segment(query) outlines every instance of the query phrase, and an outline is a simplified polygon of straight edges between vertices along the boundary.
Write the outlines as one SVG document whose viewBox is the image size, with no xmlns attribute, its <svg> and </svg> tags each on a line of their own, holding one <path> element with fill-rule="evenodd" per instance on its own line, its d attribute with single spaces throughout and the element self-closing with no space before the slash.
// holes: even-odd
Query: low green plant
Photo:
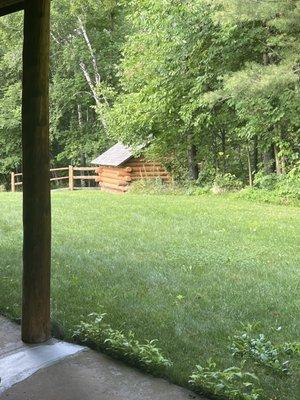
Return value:
<svg viewBox="0 0 300 400">
<path fill-rule="evenodd" d="M 216 172 L 215 166 L 211 164 L 208 162 L 202 162 L 201 165 L 198 178 L 197 180 L 197 184 L 203 187 L 204 186 L 209 186 L 211 187 L 213 183 L 215 178 Z"/>
<path fill-rule="evenodd" d="M 254 187 L 247 193 L 243 193 L 244 196 L 260 197 L 263 201 L 268 202 L 274 202 L 280 200 L 281 203 L 289 204 L 293 203 L 300 202 L 300 167 L 296 165 L 296 167 L 286 174 L 266 174 L 262 171 L 259 171 L 255 176 L 254 183 Z"/>
<path fill-rule="evenodd" d="M 78 339 L 84 343 L 90 343 L 99 346 L 104 342 L 106 338 L 105 331 L 110 328 L 110 325 L 105 323 L 104 320 L 106 313 L 96 314 L 98 313 L 92 313 L 88 316 L 90 320 L 86 322 L 82 321 L 80 323 L 77 327 L 73 334 L 74 339 Z"/>
<path fill-rule="evenodd" d="M 258 387 L 259 381 L 257 377 L 252 373 L 243 371 L 242 369 L 236 366 L 222 370 L 218 370 L 216 364 L 210 359 L 205 367 L 197 364 L 196 369 L 190 377 L 189 382 L 194 390 L 199 393 L 214 396 L 219 399 L 238 400 L 257 400 L 262 399 L 262 390 Z"/>
<path fill-rule="evenodd" d="M 130 186 L 130 193 L 139 194 L 139 193 L 146 194 L 180 194 L 182 191 L 181 187 L 173 183 L 167 183 L 163 181 L 163 180 L 159 178 L 154 178 L 156 179 L 142 179 L 132 183 Z"/>
<path fill-rule="evenodd" d="M 282 352 L 287 354 L 291 356 L 298 355 L 300 354 L 300 342 L 287 342 L 280 346 L 280 348 Z"/>
<path fill-rule="evenodd" d="M 242 189 L 243 185 L 241 181 L 237 179 L 235 175 L 228 173 L 224 174 L 218 174 L 216 175 L 213 183 L 212 192 L 216 194 L 231 191 L 236 191 Z"/>
<path fill-rule="evenodd" d="M 206 186 L 205 187 L 201 187 L 193 185 L 191 185 L 185 189 L 185 194 L 193 196 L 200 196 L 208 194 L 210 191 L 210 187 Z"/>
<path fill-rule="evenodd" d="M 289 190 L 289 193 L 282 190 L 272 190 L 274 191 L 264 189 L 260 189 L 253 187 L 248 187 L 235 194 L 236 199 L 243 199 L 261 203 L 272 204 L 286 205 L 299 206 L 300 204 L 300 198 L 297 193 L 291 193 L 291 190 Z"/>
<path fill-rule="evenodd" d="M 300 172 L 296 170 L 292 170 L 287 175 L 283 175 L 279 176 L 275 189 L 275 192 L 280 196 L 300 201 Z"/>
<path fill-rule="evenodd" d="M 285 343 L 281 345 L 276 345 L 266 338 L 264 334 L 254 332 L 258 330 L 257 325 L 250 325 L 250 324 L 246 326 L 245 325 L 243 330 L 240 334 L 233 337 L 232 343 L 230 349 L 233 356 L 239 356 L 243 358 L 249 358 L 254 360 L 256 364 L 261 365 L 277 373 L 290 374 L 290 360 L 285 359 L 287 355 L 292 356 L 299 353 L 299 343 Z"/>
<path fill-rule="evenodd" d="M 130 187 L 130 193 L 136 194 L 159 195 L 181 195 L 198 196 L 210 193 L 211 186 L 207 186 L 203 187 L 189 180 L 181 181 L 180 183 L 174 182 L 167 183 L 163 181 L 159 178 L 156 179 L 140 180 L 133 183 Z"/>
<path fill-rule="evenodd" d="M 251 338 L 248 333 L 244 333 L 239 336 L 237 335 L 234 336 L 231 348 L 232 354 L 234 356 L 240 356 L 246 358 L 252 358 L 256 363 L 264 366 L 271 369 L 275 372 L 285 373 L 285 374 L 289 373 L 289 360 L 280 360 L 280 350 L 273 345 L 271 341 L 267 340 L 264 334 L 260 334 L 255 338 Z"/>
<path fill-rule="evenodd" d="M 105 313 L 99 314 L 94 313 L 89 315 L 91 321 L 87 322 L 81 322 L 74 333 L 74 338 L 99 350 L 103 350 L 111 355 L 124 360 L 130 364 L 136 366 L 153 373 L 160 373 L 166 368 L 172 365 L 171 361 L 166 358 L 158 347 L 156 347 L 156 340 L 147 340 L 143 343 L 139 342 L 132 331 L 129 331 L 127 335 L 122 331 L 113 329 L 110 325 L 104 322 Z"/>
<path fill-rule="evenodd" d="M 277 181 L 278 181 L 278 175 L 274 173 L 270 174 L 265 174 L 264 171 L 260 171 L 256 173 L 254 180 L 254 187 L 256 187 L 260 189 L 273 190 L 275 189 Z"/>
</svg>

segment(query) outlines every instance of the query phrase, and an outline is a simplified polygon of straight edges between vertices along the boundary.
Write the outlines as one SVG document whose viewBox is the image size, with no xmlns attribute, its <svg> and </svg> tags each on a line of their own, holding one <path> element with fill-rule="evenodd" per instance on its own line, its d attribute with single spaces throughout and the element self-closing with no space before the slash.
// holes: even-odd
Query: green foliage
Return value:
<svg viewBox="0 0 300 400">
<path fill-rule="evenodd" d="M 146 179 L 134 182 L 131 184 L 129 193 L 133 194 L 156 195 L 182 195 L 197 196 L 207 194 L 210 192 L 210 186 L 201 187 L 195 183 L 188 180 L 178 183 L 176 181 L 168 183 L 163 182 L 163 180 L 159 179 Z"/>
<path fill-rule="evenodd" d="M 258 332 L 260 326 L 248 324 L 242 328 L 244 328 L 240 334 L 234 336 L 230 348 L 233 356 L 238 356 L 247 359 L 253 359 L 257 364 L 267 368 L 276 373 L 287 374 L 293 373 L 290 366 L 290 360 L 285 359 L 287 356 L 291 357 L 300 354 L 300 343 L 298 342 L 291 343 L 287 342 L 280 345 L 276 345 L 266 338 L 264 334 Z"/>
<path fill-rule="evenodd" d="M 9 178 L 8 172 L 12 170 L 18 170 L 20 166 L 21 152 L 21 137 L 20 133 L 21 129 L 21 86 L 20 77 L 22 72 L 21 67 L 21 59 L 22 55 L 20 38 L 22 33 L 22 19 L 16 15 L 8 17 L 1 18 L 0 25 L 0 41 L 1 45 L 0 52 L 0 141 L 0 183 L 6 183 Z"/>
<path fill-rule="evenodd" d="M 264 189 L 260 189 L 248 187 L 235 194 L 235 197 L 259 203 L 275 204 L 286 205 L 290 205 L 299 206 L 300 202 L 297 193 L 295 197 L 292 193 L 285 194 L 281 194 L 278 192 Z"/>
<path fill-rule="evenodd" d="M 89 314 L 90 322 L 81 322 L 74 333 L 74 337 L 82 342 L 107 352 L 111 355 L 124 360 L 132 365 L 137 366 L 147 371 L 154 373 L 160 373 L 173 364 L 168 359 L 163 356 L 160 349 L 156 347 L 156 340 L 148 340 L 141 344 L 135 337 L 134 333 L 131 330 L 127 335 L 122 331 L 113 329 L 110 325 L 104 322 L 105 313 L 99 314 Z"/>
<path fill-rule="evenodd" d="M 118 89 L 117 65 L 121 55 L 120 50 L 126 34 L 125 6 L 115 0 L 90 0 L 83 3 L 79 1 L 62 0 L 53 2 L 51 9 L 51 47 L 50 58 L 51 62 L 50 85 L 50 151 L 52 167 L 71 164 L 87 164 L 112 143 L 107 130 L 102 114 L 95 110 L 96 105 L 100 109 L 111 105 L 114 96 Z M 21 171 L 21 83 L 20 78 L 22 74 L 22 13 L 17 13 L 1 18 L 0 26 L 0 87 L 0 182 L 8 182 L 9 171 Z"/>
<path fill-rule="evenodd" d="M 211 186 L 213 183 L 216 176 L 216 171 L 214 166 L 210 163 L 202 163 L 200 168 L 199 175 L 197 182 L 198 185 L 202 186 L 209 185 Z"/>
<path fill-rule="evenodd" d="M 247 188 L 241 191 L 237 195 L 238 197 L 255 201 L 278 204 L 283 204 L 300 205 L 300 176 L 298 168 L 298 164 L 287 174 L 283 175 L 271 174 L 267 174 L 261 171 L 255 175 L 253 188 Z"/>
<path fill-rule="evenodd" d="M 225 174 L 217 174 L 214 180 L 213 184 L 212 191 L 217 194 L 220 193 L 227 191 L 232 191 L 239 190 L 241 189 L 243 185 L 241 181 L 237 179 L 237 177 L 229 173 Z"/>
<path fill-rule="evenodd" d="M 156 179 L 143 179 L 133 182 L 130 186 L 130 193 L 153 194 L 174 194 L 180 192 L 180 188 L 175 185 L 165 183 L 162 179 L 158 178 Z"/>
<path fill-rule="evenodd" d="M 218 370 L 216 364 L 210 359 L 205 367 L 197 365 L 195 370 L 191 376 L 189 382 L 196 391 L 205 394 L 212 395 L 218 399 L 238 399 L 242 400 L 259 399 L 265 398 L 263 391 L 260 387 L 257 387 L 258 380 L 257 376 L 250 372 L 244 372 L 243 368 L 247 360 L 254 361 L 258 365 L 266 368 L 273 373 L 284 375 L 292 374 L 293 370 L 289 364 L 290 360 L 286 360 L 286 357 L 291 358 L 300 354 L 300 342 L 286 342 L 280 345 L 274 345 L 271 341 L 266 339 L 265 334 L 258 333 L 260 326 L 259 322 L 254 324 L 242 324 L 244 330 L 239 334 L 234 336 L 230 348 L 232 356 L 242 358 L 242 368 L 234 366 L 223 370 Z M 278 332 L 283 329 L 280 327 L 275 330 Z"/>
<path fill-rule="evenodd" d="M 280 196 L 288 198 L 293 199 L 296 201 L 300 201 L 300 174 L 296 175 L 293 175 L 289 173 L 287 176 L 282 176 L 278 177 L 277 182 L 275 188 L 275 193 L 276 193 Z"/>
<path fill-rule="evenodd" d="M 276 174 L 265 174 L 264 171 L 259 171 L 255 176 L 254 182 L 254 186 L 261 189 L 272 190 L 274 190 L 275 189 L 278 178 Z"/>
<path fill-rule="evenodd" d="M 207 195 L 209 194 L 211 190 L 210 186 L 208 186 L 200 187 L 196 185 L 192 185 L 189 183 L 183 192 L 187 195 L 199 196 L 203 195 Z"/>
<path fill-rule="evenodd" d="M 159 179 L 140 180 L 133 183 L 130 187 L 130 194 L 158 195 L 184 195 L 197 196 L 212 193 L 217 195 L 231 193 L 233 197 L 249 200 L 254 202 L 258 202 L 274 204 L 291 205 L 300 206 L 300 183 L 298 174 L 277 175 L 275 174 L 267 175 L 263 173 L 258 173 L 255 178 L 254 187 L 249 187 L 243 188 L 243 183 L 233 175 L 229 174 L 217 174 L 211 183 L 208 178 L 205 185 L 203 180 L 198 179 L 198 183 L 194 183 L 189 180 L 178 182 L 175 181 L 168 184 Z"/>
<path fill-rule="evenodd" d="M 275 172 L 275 158 L 278 175 L 290 173 L 299 158 L 299 116 L 300 112 L 299 83 L 300 23 L 299 0 L 261 0 L 253 7 L 253 1 L 221 0 L 135 0 L 131 1 L 101 0 L 76 1 L 62 0 L 53 2 L 51 24 L 50 124 L 51 136 L 51 161 L 53 166 L 71 164 L 85 164 L 116 141 L 122 140 L 127 144 L 139 144 L 152 139 L 148 150 L 155 158 L 165 160 L 176 181 L 185 182 L 189 177 L 192 166 L 198 163 L 202 166 L 199 179 L 202 186 L 211 182 L 217 173 L 234 175 L 244 183 L 262 167 L 270 174 Z M 0 19 L 0 181 L 9 184 L 8 173 L 12 170 L 21 171 L 21 92 L 22 18 L 19 13 Z"/>
<path fill-rule="evenodd" d="M 286 172 L 292 169 L 298 154 L 299 122 L 299 50 L 299 1 L 278 1 L 275 8 L 272 1 L 264 0 L 253 8 L 248 0 L 241 8 L 238 1 L 217 1 L 189 0 L 184 2 L 160 0 L 154 3 L 150 1 L 132 2 L 134 13 L 129 9 L 131 30 L 124 46 L 120 71 L 121 93 L 117 97 L 113 108 L 108 110 L 107 116 L 112 135 L 128 143 L 139 143 L 151 135 L 154 139 L 152 143 L 153 151 L 170 159 L 177 179 L 179 166 L 171 161 L 179 159 L 187 171 L 186 153 L 192 144 L 196 147 L 195 161 L 212 165 L 214 174 L 220 171 L 224 174 L 229 172 L 245 182 L 248 174 L 246 163 L 250 162 L 252 173 L 257 171 L 258 163 L 269 164 L 264 156 L 274 148 L 278 155 L 278 162 Z"/>
<path fill-rule="evenodd" d="M 298 193 L 300 200 L 300 172 L 295 173 L 292 171 L 288 174 L 284 175 L 270 174 L 266 174 L 260 171 L 255 177 L 254 182 L 254 186 L 261 189 L 276 191 L 284 194 L 286 190 L 286 192 L 291 194 Z"/>
<path fill-rule="evenodd" d="M 192 385 L 193 389 L 201 393 L 215 396 L 219 399 L 238 400 L 257 400 L 262 399 L 262 390 L 257 387 L 258 379 L 253 373 L 245 372 L 240 367 L 232 367 L 222 370 L 218 370 L 216 364 L 211 359 L 206 366 L 197 365 L 196 369 L 190 377 L 189 383 Z"/>
<path fill-rule="evenodd" d="M 283 345 L 279 346 L 281 352 L 285 353 L 289 355 L 300 355 L 300 342 L 285 342 Z"/>
</svg>

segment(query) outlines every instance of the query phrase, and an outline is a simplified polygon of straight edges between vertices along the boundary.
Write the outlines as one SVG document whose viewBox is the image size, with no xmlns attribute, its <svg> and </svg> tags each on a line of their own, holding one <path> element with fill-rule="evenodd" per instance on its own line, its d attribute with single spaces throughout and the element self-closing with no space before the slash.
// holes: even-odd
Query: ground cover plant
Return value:
<svg viewBox="0 0 300 400">
<path fill-rule="evenodd" d="M 221 371 L 217 370 L 216 364 L 209 359 L 207 367 L 197 365 L 195 370 L 191 376 L 189 381 L 195 390 L 200 390 L 200 393 L 209 395 L 213 395 L 220 399 L 237 400 L 258 400 L 262 399 L 262 390 L 257 387 L 258 379 L 253 373 L 245 372 L 240 367 L 231 367 Z"/>
<path fill-rule="evenodd" d="M 81 321 L 73 335 L 74 339 L 93 347 L 100 351 L 104 351 L 113 356 L 124 360 L 134 366 L 141 368 L 146 371 L 156 374 L 162 374 L 166 368 L 172 365 L 171 361 L 165 358 L 156 344 L 157 340 L 147 340 L 143 343 L 140 343 L 135 337 L 134 332 L 130 331 L 127 334 L 120 330 L 113 329 L 111 326 L 104 321 L 106 315 L 105 313 L 99 314 L 92 313 L 89 317 L 89 322 Z"/>
<path fill-rule="evenodd" d="M 274 372 L 282 374 L 287 374 L 291 373 L 291 369 L 290 365 L 292 357 L 299 355 L 300 342 L 276 344 L 271 342 L 263 333 L 259 333 L 259 329 L 255 325 L 248 324 L 240 334 L 234 335 L 230 349 L 232 351 L 232 355 L 246 359 L 249 358 L 255 361 L 255 363 L 263 367 L 270 369 Z M 281 330 L 280 326 L 277 330 Z"/>
<path fill-rule="evenodd" d="M 206 366 L 210 358 L 216 362 L 219 372 L 240 364 L 240 359 L 232 355 L 229 346 L 233 337 L 240 331 L 241 323 L 261 322 L 260 330 L 271 343 L 286 344 L 286 352 L 295 352 L 295 342 L 299 341 L 299 257 L 300 212 L 297 207 L 261 204 L 227 196 L 146 195 L 134 194 L 118 196 L 97 192 L 76 192 L 56 192 L 52 194 L 53 222 L 52 318 L 56 323 L 58 334 L 70 340 L 79 323 L 87 320 L 90 313 L 107 313 L 105 321 L 114 330 L 134 333 L 135 340 L 143 344 L 147 340 L 158 339 L 155 343 L 165 357 L 174 363 L 167 370 L 168 377 L 175 382 L 186 385 L 197 365 Z M 14 318 L 20 318 L 21 258 L 22 229 L 21 222 L 21 193 L 0 193 L 0 312 Z M 278 400 L 297 400 L 299 391 L 299 362 L 294 360 L 292 374 L 277 374 L 247 359 L 246 371 L 254 372 L 267 399 Z M 278 332 L 274 327 L 282 327 Z"/>
</svg>

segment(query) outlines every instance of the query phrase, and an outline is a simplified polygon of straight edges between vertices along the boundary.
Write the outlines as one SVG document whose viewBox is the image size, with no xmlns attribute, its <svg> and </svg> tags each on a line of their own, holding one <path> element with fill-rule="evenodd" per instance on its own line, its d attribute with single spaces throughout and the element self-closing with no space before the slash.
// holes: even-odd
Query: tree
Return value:
<svg viewBox="0 0 300 400">
<path fill-rule="evenodd" d="M 52 4 L 50 99 L 51 133 L 51 165 L 74 163 L 84 164 L 108 146 L 110 141 L 101 107 L 111 106 L 108 98 L 118 85 L 117 68 L 120 55 L 120 48 L 125 36 L 124 6 L 115 0 L 90 0 L 83 3 L 79 1 L 63 0 Z M 0 158 L 0 181 L 6 181 L 11 170 L 21 170 L 21 136 L 20 111 L 21 103 L 22 13 L 1 18 L 0 33 L 1 44 L 0 55 Z"/>
<path fill-rule="evenodd" d="M 161 0 L 154 3 L 150 1 L 134 2 L 135 12 L 130 14 L 131 32 L 125 44 L 121 66 L 121 82 L 123 91 L 117 99 L 113 108 L 108 113 L 111 131 L 114 135 L 131 144 L 147 140 L 150 134 L 154 139 L 153 144 L 157 153 L 169 157 L 172 153 L 174 164 L 178 160 L 189 169 L 191 178 L 196 179 L 198 174 L 197 167 L 198 162 L 212 164 L 215 169 L 219 169 L 221 163 L 223 172 L 227 171 L 229 160 L 229 143 L 235 144 L 236 129 L 239 125 L 234 108 L 223 99 L 212 106 L 206 101 L 208 93 L 215 93 L 223 87 L 223 78 L 226 74 L 238 71 L 251 59 L 259 60 L 261 46 L 258 40 L 262 33 L 260 25 L 247 22 L 239 25 L 222 25 L 214 18 L 220 8 L 209 2 L 201 0 L 193 1 L 171 1 Z"/>
<path fill-rule="evenodd" d="M 102 0 L 100 5 L 99 1 L 91 0 L 86 2 L 65 0 L 54 7 L 53 14 L 53 22 L 51 35 L 53 39 L 53 74 L 51 90 L 53 111 L 52 126 L 54 153 L 57 153 L 56 158 L 59 162 L 71 160 L 75 162 L 85 164 L 86 160 L 93 157 L 109 144 L 110 140 L 102 110 L 103 106 L 110 106 L 107 95 L 118 83 L 116 72 L 116 65 L 120 56 L 120 48 L 124 35 L 123 27 L 124 17 L 124 9 L 114 0 Z"/>
<path fill-rule="evenodd" d="M 147 156 L 160 159 L 172 172 L 175 178 L 205 181 L 213 180 L 216 174 L 230 173 L 251 184 L 256 173 L 263 168 L 269 173 L 283 174 L 292 169 L 299 157 L 299 108 L 300 0 L 194 0 L 133 0 L 129 1 L 105 0 L 61 0 L 52 4 L 50 102 L 51 114 L 51 165 L 74 163 L 84 164 L 115 141 L 121 141 L 134 147 L 148 142 Z M 21 13 L 0 19 L 0 181 L 7 181 L 9 170 L 21 170 L 20 122 L 22 27 Z"/>
<path fill-rule="evenodd" d="M 300 25 L 300 2 L 293 0 L 280 0 L 276 2 L 268 0 L 258 1 L 253 8 L 253 1 L 238 2 L 235 0 L 219 2 L 224 6 L 216 15 L 225 25 L 242 25 L 249 22 L 260 27 L 261 33 L 258 38 L 262 45 L 260 59 L 249 62 L 239 71 L 225 76 L 222 97 L 228 98 L 228 102 L 234 107 L 239 118 L 243 122 L 238 132 L 241 137 L 249 141 L 254 140 L 254 159 L 257 159 L 257 144 L 259 141 L 264 167 L 267 173 L 275 171 L 279 174 L 284 173 L 293 166 L 299 152 L 299 130 L 300 126 L 299 115 L 299 78 L 300 74 L 299 63 L 299 55 L 300 45 L 299 41 Z M 257 170 L 256 165 L 253 170 Z"/>
<path fill-rule="evenodd" d="M 21 65 L 21 42 L 20 38 L 22 33 L 22 24 L 20 18 L 13 14 L 10 18 L 1 18 L 0 25 L 0 41 L 1 45 L 0 52 L 0 146 L 0 183 L 6 175 L 9 170 L 20 170 L 21 152 L 21 78 L 22 74 Z"/>
</svg>

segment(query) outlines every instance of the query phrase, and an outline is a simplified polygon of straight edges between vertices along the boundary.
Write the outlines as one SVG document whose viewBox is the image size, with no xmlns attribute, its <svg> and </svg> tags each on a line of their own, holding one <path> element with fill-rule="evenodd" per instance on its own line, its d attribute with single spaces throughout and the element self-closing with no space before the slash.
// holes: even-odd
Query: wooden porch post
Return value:
<svg viewBox="0 0 300 400">
<path fill-rule="evenodd" d="M 51 221 L 49 159 L 49 113 L 48 94 L 49 62 L 49 34 L 50 0 L 25 0 L 24 11 L 23 82 L 22 115 L 23 176 L 23 226 L 24 230 L 23 253 L 23 290 L 22 313 L 22 341 L 29 343 L 40 343 L 50 338 L 50 280 L 51 236 Z"/>
</svg>

